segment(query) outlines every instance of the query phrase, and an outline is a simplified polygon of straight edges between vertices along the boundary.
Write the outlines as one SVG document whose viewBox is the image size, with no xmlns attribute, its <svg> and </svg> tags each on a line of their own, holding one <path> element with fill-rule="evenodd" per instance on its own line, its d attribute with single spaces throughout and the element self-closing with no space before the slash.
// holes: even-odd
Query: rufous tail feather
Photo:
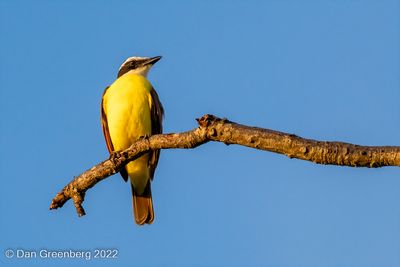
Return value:
<svg viewBox="0 0 400 267">
<path fill-rule="evenodd" d="M 131 185 L 132 191 L 132 195 L 133 209 L 135 221 L 138 225 L 149 224 L 153 223 L 154 217 L 154 212 L 153 207 L 151 190 L 150 181 L 148 181 L 146 188 L 142 194 L 138 195 L 134 188 L 132 184 Z"/>
</svg>

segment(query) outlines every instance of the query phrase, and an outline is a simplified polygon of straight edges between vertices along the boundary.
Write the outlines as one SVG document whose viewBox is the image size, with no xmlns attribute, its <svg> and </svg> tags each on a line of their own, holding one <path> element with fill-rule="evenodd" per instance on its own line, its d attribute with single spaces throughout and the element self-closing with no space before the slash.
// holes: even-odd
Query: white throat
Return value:
<svg viewBox="0 0 400 267">
<path fill-rule="evenodd" d="M 147 65 L 149 66 L 138 67 L 140 68 L 133 69 L 127 72 L 127 73 L 140 75 L 146 77 L 147 77 L 147 75 L 151 67 L 151 65 Z"/>
</svg>

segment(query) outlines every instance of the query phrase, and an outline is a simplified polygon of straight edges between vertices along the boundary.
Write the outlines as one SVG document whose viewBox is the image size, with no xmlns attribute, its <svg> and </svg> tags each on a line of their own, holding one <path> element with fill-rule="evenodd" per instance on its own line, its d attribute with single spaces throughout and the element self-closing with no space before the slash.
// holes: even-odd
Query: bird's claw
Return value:
<svg viewBox="0 0 400 267">
<path fill-rule="evenodd" d="M 114 151 L 112 152 L 111 153 L 109 159 L 115 164 L 113 165 L 117 165 L 117 164 L 120 159 L 122 155 L 121 155 L 120 151 Z"/>
<path fill-rule="evenodd" d="M 140 139 L 149 139 L 150 135 L 146 134 L 141 136 L 140 135 Z"/>
</svg>

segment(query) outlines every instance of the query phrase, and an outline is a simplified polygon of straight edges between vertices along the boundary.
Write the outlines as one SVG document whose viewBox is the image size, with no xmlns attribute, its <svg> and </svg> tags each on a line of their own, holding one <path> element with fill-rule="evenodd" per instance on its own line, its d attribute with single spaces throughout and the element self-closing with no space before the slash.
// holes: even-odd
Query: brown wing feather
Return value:
<svg viewBox="0 0 400 267">
<path fill-rule="evenodd" d="M 114 149 L 109 132 L 108 126 L 107 117 L 104 107 L 103 103 L 104 101 L 104 96 L 109 86 L 107 86 L 103 93 L 101 105 L 101 120 L 102 128 L 108 150 L 110 154 L 114 151 Z M 128 175 L 124 167 L 120 172 L 121 175 L 125 182 L 128 180 Z"/>
<path fill-rule="evenodd" d="M 164 110 L 162 105 L 159 99 L 157 92 L 156 92 L 153 87 L 150 92 L 152 99 L 151 115 L 152 135 L 157 134 L 161 134 L 162 132 L 162 121 L 164 113 Z M 149 153 L 149 163 L 151 179 L 153 179 L 155 170 L 158 163 L 158 161 L 160 154 L 160 150 L 154 150 Z"/>
<path fill-rule="evenodd" d="M 102 128 L 106 143 L 109 153 L 112 153 L 114 150 L 112 142 L 110 136 L 108 126 L 107 118 L 104 107 L 103 102 L 104 104 L 104 96 L 109 86 L 104 90 L 101 104 L 101 120 Z"/>
</svg>

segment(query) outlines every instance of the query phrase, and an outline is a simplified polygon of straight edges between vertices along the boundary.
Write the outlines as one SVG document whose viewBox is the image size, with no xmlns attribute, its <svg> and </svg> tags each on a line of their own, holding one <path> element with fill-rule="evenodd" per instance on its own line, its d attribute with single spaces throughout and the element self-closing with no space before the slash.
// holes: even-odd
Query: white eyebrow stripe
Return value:
<svg viewBox="0 0 400 267">
<path fill-rule="evenodd" d="M 137 57 L 133 56 L 135 57 L 130 57 L 125 60 L 121 65 L 119 69 L 120 71 L 122 67 L 126 64 L 131 61 L 143 59 L 146 59 L 146 57 Z"/>
</svg>

